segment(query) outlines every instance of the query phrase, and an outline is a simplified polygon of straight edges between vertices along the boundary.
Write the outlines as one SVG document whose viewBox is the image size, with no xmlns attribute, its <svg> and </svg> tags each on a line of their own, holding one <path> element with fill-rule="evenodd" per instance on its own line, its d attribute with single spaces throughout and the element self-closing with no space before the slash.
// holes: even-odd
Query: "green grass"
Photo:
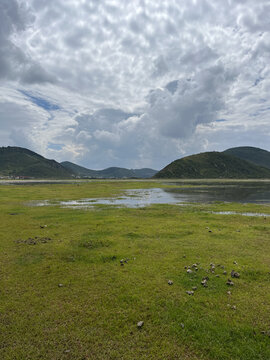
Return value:
<svg viewBox="0 0 270 360">
<path fill-rule="evenodd" d="M 240 215 L 216 215 L 210 211 L 246 211 L 270 213 L 270 208 L 265 206 L 216 203 L 212 205 L 193 205 L 187 206 L 159 205 L 135 209 L 98 206 L 93 210 L 65 209 L 57 206 L 45 207 L 31 207 L 26 204 L 33 200 L 63 200 L 120 195 L 123 189 L 159 187 L 159 182 L 141 182 L 103 181 L 76 185 L 0 186 L 0 193 L 0 359 L 8 360 L 65 359 L 178 359 L 265 360 L 270 359 L 269 337 L 260 333 L 269 330 L 270 294 L 270 219 L 245 217 Z M 233 279 L 235 286 L 228 289 L 226 282 L 232 269 L 240 272 L 240 279 Z M 33 245 L 20 241 L 36 237 L 40 238 L 49 237 L 50 241 Z M 199 270 L 189 275 L 183 267 L 199 262 Z M 203 276 L 209 276 L 208 288 L 203 288 L 200 283 Z M 216 274 L 207 272 L 210 263 L 216 263 Z M 185 293 L 194 286 L 198 286 L 193 297 Z M 138 331 L 136 323 L 141 320 L 145 322 L 143 328 Z M 129 262 L 120 267 L 120 260 L 127 258 Z M 217 264 L 223 265 L 228 272 L 227 276 L 223 275 L 223 269 Z M 167 284 L 169 279 L 174 280 L 172 287 Z"/>
</svg>

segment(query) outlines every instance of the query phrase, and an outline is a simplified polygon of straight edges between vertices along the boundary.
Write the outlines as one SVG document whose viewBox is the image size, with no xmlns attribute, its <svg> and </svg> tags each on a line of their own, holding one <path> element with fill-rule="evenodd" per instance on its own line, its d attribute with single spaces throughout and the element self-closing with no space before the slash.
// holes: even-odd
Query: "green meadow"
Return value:
<svg viewBox="0 0 270 360">
<path fill-rule="evenodd" d="M 163 187 L 162 182 L 142 181 L 94 181 L 77 184 L 48 184 L 0 187 L 0 360 L 66 360 L 142 359 L 269 360 L 270 354 L 270 217 L 247 217 L 240 215 L 222 215 L 210 213 L 214 211 L 258 212 L 270 214 L 270 206 L 230 203 L 198 204 L 184 206 L 170 205 L 154 205 L 142 208 L 130 208 L 99 205 L 89 209 L 75 209 L 56 206 L 31 206 L 31 201 L 44 200 L 65 200 L 119 196 L 126 189 Z M 230 274 L 232 270 L 239 272 L 240 278 L 231 278 Z M 206 288 L 200 283 L 205 276 L 209 278 Z M 234 286 L 226 285 L 228 279 L 233 280 Z M 185 291 L 194 291 L 194 295 L 188 295 Z M 141 328 L 136 325 L 140 321 L 144 322 Z M 198 264 L 196 272 L 192 264 Z M 192 272 L 186 273 L 189 265 Z M 169 279 L 173 281 L 173 285 L 168 284 Z"/>
</svg>

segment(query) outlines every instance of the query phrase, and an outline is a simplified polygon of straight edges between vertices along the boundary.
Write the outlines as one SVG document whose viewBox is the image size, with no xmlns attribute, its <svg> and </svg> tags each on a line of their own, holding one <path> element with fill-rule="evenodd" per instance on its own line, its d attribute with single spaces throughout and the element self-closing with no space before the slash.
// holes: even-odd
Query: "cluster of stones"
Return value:
<svg viewBox="0 0 270 360">
<path fill-rule="evenodd" d="M 47 243 L 52 240 L 50 237 L 39 237 L 31 238 L 31 237 L 25 240 L 21 239 L 20 239 L 15 242 L 20 243 L 21 243 L 29 245 L 37 245 L 39 243 Z"/>
</svg>

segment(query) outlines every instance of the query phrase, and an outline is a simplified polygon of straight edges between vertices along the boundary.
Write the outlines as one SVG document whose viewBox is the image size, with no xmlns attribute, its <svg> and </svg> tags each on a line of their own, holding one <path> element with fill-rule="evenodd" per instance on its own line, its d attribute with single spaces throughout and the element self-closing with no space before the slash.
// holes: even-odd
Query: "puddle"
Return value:
<svg viewBox="0 0 270 360">
<path fill-rule="evenodd" d="M 227 211 L 222 211 L 218 212 L 211 212 L 212 214 L 227 215 L 240 215 L 244 216 L 259 217 L 270 217 L 270 214 L 260 213 L 244 212 Z"/>
<path fill-rule="evenodd" d="M 249 184 L 218 184 L 207 186 L 206 185 L 187 187 L 182 187 L 176 184 L 170 188 L 161 188 L 139 189 L 126 190 L 123 195 L 117 197 L 105 198 L 88 198 L 76 200 L 60 201 L 51 201 L 47 200 L 43 201 L 33 202 L 28 205 L 35 206 L 50 206 L 57 205 L 63 207 L 80 209 L 87 208 L 92 208 L 96 205 L 109 205 L 131 207 L 144 207 L 153 204 L 168 204 L 183 205 L 193 203 L 202 203 L 227 202 L 250 203 L 265 205 L 270 205 L 270 183 L 264 184 L 259 183 Z M 260 216 L 258 215 L 245 215 L 248 216 Z"/>
<path fill-rule="evenodd" d="M 63 201 L 55 202 L 51 202 L 47 200 L 44 201 L 31 203 L 32 206 L 45 206 L 56 205 L 69 208 L 74 208 L 78 209 L 89 208 L 93 207 L 95 205 L 109 205 L 131 207 L 143 207 L 148 206 L 152 204 L 181 204 L 182 202 L 176 197 L 174 195 L 159 188 L 153 188 L 151 189 L 141 189 L 127 190 L 124 195 L 118 197 L 106 198 L 88 198 L 77 200 Z"/>
</svg>

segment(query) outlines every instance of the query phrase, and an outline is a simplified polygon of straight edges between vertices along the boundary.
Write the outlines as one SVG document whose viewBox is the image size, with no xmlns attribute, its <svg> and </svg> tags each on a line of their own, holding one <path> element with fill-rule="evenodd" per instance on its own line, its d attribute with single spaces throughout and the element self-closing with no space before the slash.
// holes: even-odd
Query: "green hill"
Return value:
<svg viewBox="0 0 270 360">
<path fill-rule="evenodd" d="M 99 178 L 150 178 L 158 172 L 155 170 L 146 168 L 142 169 L 129 169 L 116 167 L 112 167 L 102 170 L 92 170 L 75 164 L 67 161 L 61 163 L 61 165 L 65 167 L 68 171 L 72 172 L 76 176 L 82 177 Z"/>
<path fill-rule="evenodd" d="M 270 152 L 259 148 L 245 146 L 247 147 L 237 147 L 228 149 L 223 152 L 224 153 L 230 155 L 232 155 L 242 159 L 250 162 L 259 166 L 262 166 L 270 169 Z"/>
<path fill-rule="evenodd" d="M 270 178 L 270 170 L 253 164 L 249 162 L 227 154 L 216 152 L 207 152 L 186 157 L 172 162 L 154 176 L 156 178 L 193 178 L 195 179 L 206 178 Z"/>
<path fill-rule="evenodd" d="M 70 178 L 73 176 L 62 165 L 53 160 L 49 160 L 36 153 L 24 148 L 16 147 L 0 147 L 0 176 L 5 176 L 39 178 Z"/>
</svg>

